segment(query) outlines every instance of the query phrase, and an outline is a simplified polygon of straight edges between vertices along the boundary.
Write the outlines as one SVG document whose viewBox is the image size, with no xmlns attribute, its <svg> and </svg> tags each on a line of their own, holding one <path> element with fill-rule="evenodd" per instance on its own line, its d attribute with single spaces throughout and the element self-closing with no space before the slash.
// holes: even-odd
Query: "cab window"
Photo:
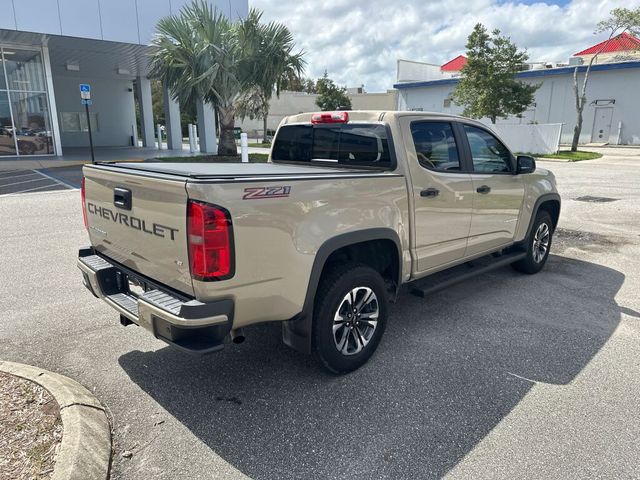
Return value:
<svg viewBox="0 0 640 480">
<path fill-rule="evenodd" d="M 511 154 L 507 148 L 493 135 L 483 129 L 467 125 L 463 125 L 466 133 L 472 157 L 474 173 L 508 173 L 512 171 L 512 165 Z"/>
<path fill-rule="evenodd" d="M 323 162 L 335 163 L 341 165 L 358 166 L 389 169 L 394 167 L 390 144 L 385 126 L 380 124 L 360 124 L 354 123 L 341 125 L 286 125 L 281 127 L 275 139 L 272 152 L 272 161 L 277 162 L 293 162 L 300 163 Z"/>
<path fill-rule="evenodd" d="M 451 124 L 447 122 L 429 122 L 413 122 L 411 125 L 411 132 L 416 153 L 419 163 L 425 168 L 436 171 L 457 172 L 461 171 L 460 158 L 453 131 Z"/>
</svg>

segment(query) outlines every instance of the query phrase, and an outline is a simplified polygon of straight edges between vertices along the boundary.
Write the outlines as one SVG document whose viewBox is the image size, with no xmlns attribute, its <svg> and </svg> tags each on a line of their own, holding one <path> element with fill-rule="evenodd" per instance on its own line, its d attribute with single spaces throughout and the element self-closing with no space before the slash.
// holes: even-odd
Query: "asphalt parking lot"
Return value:
<svg viewBox="0 0 640 480">
<path fill-rule="evenodd" d="M 138 327 L 120 327 L 116 313 L 85 291 L 75 264 L 77 249 L 87 243 L 77 190 L 0 196 L 2 260 L 0 264 L 1 359 L 33 364 L 68 375 L 91 389 L 111 411 L 115 444 L 112 479 L 235 478 L 440 478 L 640 478 L 640 209 L 640 149 L 629 153 L 581 163 L 539 162 L 540 166 L 555 171 L 564 203 L 559 229 L 546 270 L 535 276 L 525 276 L 505 268 L 421 300 L 406 293 L 392 308 L 388 328 L 376 355 L 363 369 L 344 377 L 329 376 L 311 359 L 281 345 L 279 328 L 267 325 L 247 331 L 247 342 L 205 358 L 192 357 L 173 350 Z M 607 202 L 592 202 L 584 196 L 607 198 Z M 126 449 L 134 454 L 130 459 L 120 456 Z"/>
<path fill-rule="evenodd" d="M 63 180 L 51 176 L 51 169 L 41 170 L 28 170 L 16 170 L 0 171 L 0 195 L 40 192 L 74 189 L 74 185 L 68 184 Z"/>
</svg>

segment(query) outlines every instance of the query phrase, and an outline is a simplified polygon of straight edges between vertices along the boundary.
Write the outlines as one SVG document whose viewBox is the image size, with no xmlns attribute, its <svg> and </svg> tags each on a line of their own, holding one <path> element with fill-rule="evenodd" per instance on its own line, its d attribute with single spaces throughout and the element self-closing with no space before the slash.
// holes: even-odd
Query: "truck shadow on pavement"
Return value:
<svg viewBox="0 0 640 480">
<path fill-rule="evenodd" d="M 434 478 L 443 476 L 480 442 L 525 396 L 536 382 L 564 385 L 572 381 L 607 341 L 619 323 L 621 310 L 614 300 L 625 276 L 607 267 L 554 255 L 541 275 L 525 276 L 505 268 L 422 300 L 405 293 L 393 308 L 386 333 L 376 354 L 366 366 L 352 374 L 340 378 L 324 373 L 314 360 L 281 345 L 279 329 L 270 324 L 247 330 L 247 341 L 241 346 L 228 345 L 224 351 L 206 358 L 191 357 L 168 347 L 152 353 L 136 351 L 121 356 L 119 362 L 131 379 L 226 461 L 252 478 Z"/>
</svg>

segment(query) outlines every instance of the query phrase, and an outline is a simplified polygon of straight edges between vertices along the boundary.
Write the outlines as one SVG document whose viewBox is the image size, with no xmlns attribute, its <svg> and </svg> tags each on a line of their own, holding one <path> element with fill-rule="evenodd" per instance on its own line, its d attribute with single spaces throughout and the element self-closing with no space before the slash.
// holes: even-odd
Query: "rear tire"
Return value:
<svg viewBox="0 0 640 480">
<path fill-rule="evenodd" d="M 528 274 L 534 274 L 539 272 L 545 265 L 551 248 L 553 232 L 554 228 L 552 218 L 548 212 L 541 210 L 537 214 L 530 233 L 525 241 L 526 251 L 526 257 L 512 264 L 512 267 L 517 271 Z"/>
<path fill-rule="evenodd" d="M 378 272 L 366 265 L 349 263 L 332 267 L 323 276 L 314 309 L 314 341 L 316 353 L 324 367 L 336 374 L 348 373 L 362 366 L 374 353 L 385 330 L 388 311 L 388 301 L 384 280 Z"/>
</svg>

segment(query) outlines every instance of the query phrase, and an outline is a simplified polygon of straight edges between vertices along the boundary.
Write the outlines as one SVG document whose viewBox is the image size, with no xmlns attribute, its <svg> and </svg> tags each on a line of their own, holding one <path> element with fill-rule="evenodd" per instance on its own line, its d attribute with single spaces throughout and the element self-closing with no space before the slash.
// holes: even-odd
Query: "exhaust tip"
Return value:
<svg viewBox="0 0 640 480">
<path fill-rule="evenodd" d="M 230 335 L 231 339 L 234 344 L 240 344 L 244 342 L 245 341 L 245 337 L 244 333 L 242 329 L 231 330 Z"/>
</svg>

